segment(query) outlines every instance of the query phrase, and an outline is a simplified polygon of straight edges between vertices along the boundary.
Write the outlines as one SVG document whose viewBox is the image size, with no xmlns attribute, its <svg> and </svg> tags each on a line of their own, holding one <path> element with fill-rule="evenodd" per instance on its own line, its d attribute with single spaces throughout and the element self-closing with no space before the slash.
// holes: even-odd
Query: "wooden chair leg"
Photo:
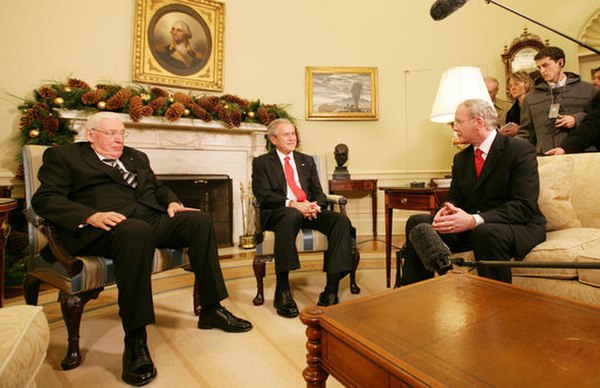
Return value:
<svg viewBox="0 0 600 388">
<path fill-rule="evenodd" d="M 27 274 L 24 280 L 24 285 L 23 283 L 24 291 L 24 297 L 27 305 L 37 305 L 38 301 L 39 291 L 41 282 L 33 276 L 29 274 Z"/>
<path fill-rule="evenodd" d="M 84 306 L 89 300 L 97 298 L 102 289 L 101 288 L 84 292 L 80 294 L 70 295 L 62 291 L 59 292 L 59 301 L 61 304 L 62 315 L 67 329 L 68 337 L 68 345 L 67 354 L 60 364 L 64 371 L 76 368 L 81 364 L 82 360 L 79 343 L 80 334 L 79 336 L 81 319 Z"/>
<path fill-rule="evenodd" d="M 255 256 L 253 263 L 253 269 L 257 284 L 257 293 L 252 303 L 256 306 L 262 305 L 264 302 L 264 279 L 266 272 L 266 261 L 259 256 Z"/>
<path fill-rule="evenodd" d="M 405 256 L 406 248 L 406 244 L 404 244 L 398 252 L 397 250 L 396 261 L 396 272 L 394 288 L 397 288 L 401 286 L 401 279 L 402 261 Z"/>
<path fill-rule="evenodd" d="M 352 248 L 353 264 L 353 268 L 351 273 L 350 274 L 350 290 L 352 294 L 359 294 L 361 291 L 356 282 L 356 271 L 359 265 L 360 259 L 360 253 L 356 247 Z"/>
</svg>

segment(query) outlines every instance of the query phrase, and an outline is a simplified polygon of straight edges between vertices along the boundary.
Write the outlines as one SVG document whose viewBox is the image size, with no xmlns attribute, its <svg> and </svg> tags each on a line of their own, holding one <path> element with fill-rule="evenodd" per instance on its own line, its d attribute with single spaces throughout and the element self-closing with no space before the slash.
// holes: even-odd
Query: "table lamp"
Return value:
<svg viewBox="0 0 600 388">
<path fill-rule="evenodd" d="M 442 75 L 441 81 L 439 85 L 436 97 L 431 113 L 430 120 L 439 123 L 449 123 L 453 122 L 456 109 L 460 103 L 468 99 L 483 99 L 493 105 L 484 82 L 483 77 L 479 68 L 471 66 L 463 66 L 461 67 L 454 67 L 446 70 Z"/>
</svg>

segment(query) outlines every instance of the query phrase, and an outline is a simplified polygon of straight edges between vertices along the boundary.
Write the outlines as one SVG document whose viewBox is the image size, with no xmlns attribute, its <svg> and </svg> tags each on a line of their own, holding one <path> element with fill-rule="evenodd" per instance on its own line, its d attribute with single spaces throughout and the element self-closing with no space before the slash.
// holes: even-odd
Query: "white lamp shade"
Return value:
<svg viewBox="0 0 600 388">
<path fill-rule="evenodd" d="M 443 73 L 434 104 L 430 116 L 431 121 L 441 123 L 449 123 L 454 121 L 455 111 L 459 104 L 468 99 L 483 99 L 487 101 L 492 105 L 492 102 L 484 82 L 480 69 L 476 67 L 466 66 L 462 67 L 454 67 L 447 70 Z"/>
</svg>

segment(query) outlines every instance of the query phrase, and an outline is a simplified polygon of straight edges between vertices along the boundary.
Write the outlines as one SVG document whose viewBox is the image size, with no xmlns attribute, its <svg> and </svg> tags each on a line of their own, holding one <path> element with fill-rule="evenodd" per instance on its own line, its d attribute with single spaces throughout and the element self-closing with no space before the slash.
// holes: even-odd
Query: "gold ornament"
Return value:
<svg viewBox="0 0 600 388">
<path fill-rule="evenodd" d="M 101 110 L 104 110 L 106 107 L 106 102 L 104 101 L 99 101 L 97 104 L 97 108 Z"/>
<path fill-rule="evenodd" d="M 70 93 L 72 89 L 68 86 L 65 86 L 63 89 L 64 91 L 68 93 L 69 91 Z"/>
<path fill-rule="evenodd" d="M 229 104 L 226 104 L 225 103 L 224 108 L 228 110 L 229 108 Z"/>
<path fill-rule="evenodd" d="M 145 94 L 141 94 L 141 97 L 143 101 L 149 101 L 151 97 L 149 94 L 143 93 Z"/>
<path fill-rule="evenodd" d="M 188 116 L 190 114 L 190 110 L 189 109 L 185 109 L 184 112 L 184 116 Z"/>
<path fill-rule="evenodd" d="M 64 104 L 64 99 L 61 97 L 56 97 L 53 101 L 54 104 L 58 106 L 60 106 Z"/>
<path fill-rule="evenodd" d="M 173 97 L 171 96 L 169 96 L 168 99 L 169 102 L 172 103 L 175 101 Z"/>
<path fill-rule="evenodd" d="M 255 112 L 251 111 L 250 110 L 247 114 L 248 117 L 250 118 L 254 118 L 255 116 Z"/>
<path fill-rule="evenodd" d="M 30 130 L 28 134 L 29 134 L 30 138 L 35 138 L 39 136 L 40 132 L 38 129 L 33 129 L 31 130 Z"/>
</svg>

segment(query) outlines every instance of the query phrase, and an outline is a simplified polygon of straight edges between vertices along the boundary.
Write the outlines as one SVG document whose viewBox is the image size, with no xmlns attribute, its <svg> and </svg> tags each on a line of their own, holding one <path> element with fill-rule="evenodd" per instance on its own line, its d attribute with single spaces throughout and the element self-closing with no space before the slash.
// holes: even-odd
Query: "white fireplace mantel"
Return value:
<svg viewBox="0 0 600 388">
<path fill-rule="evenodd" d="M 234 243 L 242 233 L 242 221 L 240 184 L 246 186 L 250 184 L 252 169 L 252 158 L 266 152 L 265 143 L 266 126 L 258 124 L 242 123 L 240 127 L 229 128 L 218 122 L 212 121 L 208 123 L 198 119 L 183 118 L 175 122 L 156 117 L 144 118 L 138 122 L 133 122 L 128 114 L 120 114 L 123 120 L 128 134 L 126 144 L 144 152 L 149 156 L 153 170 L 157 175 L 176 174 L 227 174 L 233 181 L 233 231 Z M 63 111 L 59 112 L 62 118 L 68 120 L 70 128 L 77 132 L 76 141 L 86 140 L 83 125 L 90 114 L 82 111 Z"/>
</svg>

